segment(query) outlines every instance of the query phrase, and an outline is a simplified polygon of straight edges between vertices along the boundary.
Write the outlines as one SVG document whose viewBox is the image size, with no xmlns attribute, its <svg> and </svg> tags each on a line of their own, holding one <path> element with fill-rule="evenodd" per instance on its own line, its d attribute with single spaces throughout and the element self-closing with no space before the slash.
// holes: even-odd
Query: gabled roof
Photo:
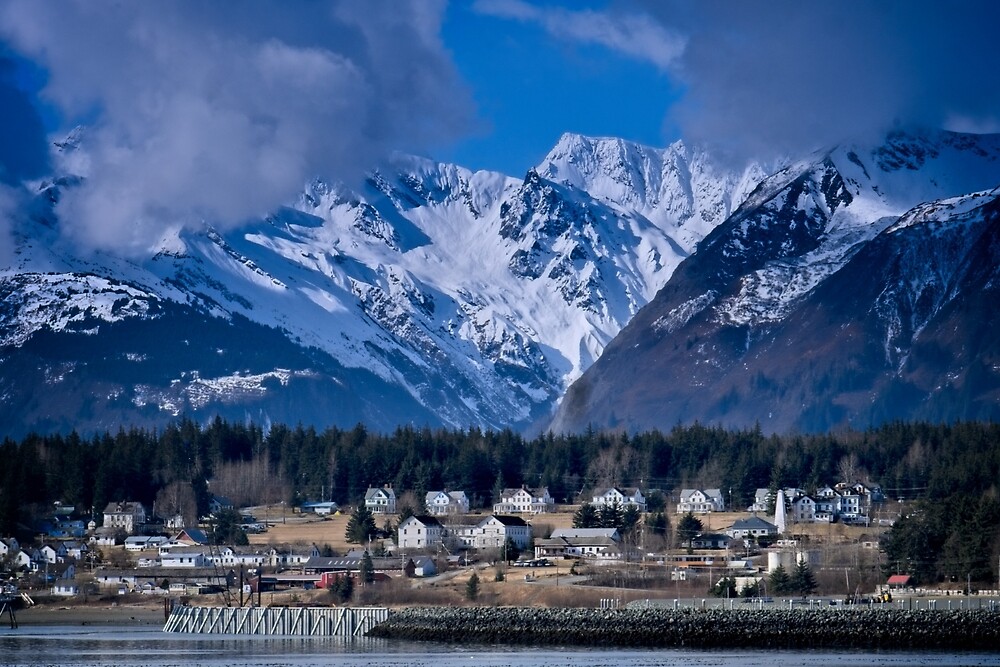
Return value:
<svg viewBox="0 0 1000 667">
<path fill-rule="evenodd" d="M 395 494 L 391 487 L 371 487 L 366 490 L 365 499 L 367 501 L 377 496 L 384 496 L 387 498 L 395 498 Z"/>
<path fill-rule="evenodd" d="M 758 517 L 754 516 L 749 518 L 741 519 L 736 520 L 731 527 L 730 530 L 758 530 L 765 529 L 776 532 L 777 530 L 775 525 Z"/>
<path fill-rule="evenodd" d="M 908 585 L 911 580 L 911 575 L 895 574 L 897 575 L 892 575 L 887 579 L 887 584 L 892 585 Z"/>
<path fill-rule="evenodd" d="M 413 521 L 418 522 L 425 526 L 435 526 L 439 527 L 442 525 L 439 520 L 435 517 L 427 515 L 412 515 L 400 523 L 400 527 L 408 522 Z"/>
<path fill-rule="evenodd" d="M 568 529 L 555 529 L 551 535 L 552 538 L 575 539 L 591 539 L 608 538 L 614 540 L 618 540 L 618 531 L 614 528 L 570 528 Z"/>
<path fill-rule="evenodd" d="M 491 520 L 495 520 L 507 527 L 525 527 L 529 525 L 521 518 L 507 515 L 493 515 L 482 520 L 479 525 L 489 522 Z"/>
</svg>

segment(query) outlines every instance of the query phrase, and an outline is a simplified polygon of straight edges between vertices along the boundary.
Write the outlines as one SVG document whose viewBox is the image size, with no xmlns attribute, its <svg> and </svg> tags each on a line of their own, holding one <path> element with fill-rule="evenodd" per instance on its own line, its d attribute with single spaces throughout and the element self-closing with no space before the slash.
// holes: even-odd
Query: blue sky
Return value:
<svg viewBox="0 0 1000 667">
<path fill-rule="evenodd" d="M 471 88 L 479 119 L 468 135 L 452 146 L 439 149 L 435 157 L 476 169 L 485 168 L 519 176 L 539 162 L 565 131 L 595 136 L 615 136 L 660 147 L 677 138 L 677 132 L 666 127 L 666 110 L 678 94 L 678 87 L 654 63 L 625 55 L 604 46 L 560 40 L 535 23 L 500 18 L 477 12 L 469 2 L 451 4 L 443 22 L 442 36 L 446 47 L 453 53 L 459 72 Z M 590 9 L 598 9 L 606 3 L 590 3 Z"/>
<path fill-rule="evenodd" d="M 5 230 L 4 202 L 14 201 L 24 179 L 38 178 L 50 170 L 47 146 L 79 122 L 87 126 L 82 154 L 73 166 L 86 180 L 66 193 L 57 208 L 63 231 L 85 244 L 139 256 L 155 247 L 166 229 L 211 223 L 222 229 L 241 225 L 290 200 L 314 176 L 353 184 L 394 150 L 520 176 L 541 160 L 563 132 L 615 136 L 661 147 L 678 138 L 708 147 L 718 159 L 736 162 L 795 155 L 847 139 L 876 140 L 893 127 L 927 126 L 977 132 L 1000 132 L 1000 4 L 989 0 L 855 0 L 851 2 L 784 0 L 328 0 L 289 2 L 278 0 L 217 1 L 3 0 L 0 9 L 0 241 Z"/>
</svg>

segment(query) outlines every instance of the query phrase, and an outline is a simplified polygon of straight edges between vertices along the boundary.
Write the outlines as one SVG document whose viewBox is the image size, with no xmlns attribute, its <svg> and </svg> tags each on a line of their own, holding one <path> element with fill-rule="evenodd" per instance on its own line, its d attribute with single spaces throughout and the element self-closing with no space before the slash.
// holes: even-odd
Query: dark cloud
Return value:
<svg viewBox="0 0 1000 667">
<path fill-rule="evenodd" d="M 665 26 L 687 37 L 687 48 L 673 74 L 686 86 L 682 98 L 668 113 L 667 123 L 688 140 L 712 143 L 737 157 L 765 157 L 829 145 L 850 137 L 875 136 L 896 125 L 922 125 L 979 131 L 1000 129 L 1000 43 L 995 34 L 1000 21 L 1000 3 L 981 1 L 880 0 L 844 2 L 803 2 L 799 0 L 756 0 L 742 1 L 702 0 L 698 2 L 650 0 L 620 3 L 633 10 L 638 5 Z"/>
<path fill-rule="evenodd" d="M 63 226 L 84 243 L 135 253 L 147 252 L 168 229 L 208 221 L 218 226 L 237 225 L 287 200 L 310 176 L 321 175 L 352 180 L 391 149 L 417 150 L 461 133 L 471 114 L 471 100 L 438 36 L 444 5 L 434 1 L 336 2 L 291 3 L 262 0 L 234 3 L 206 3 L 193 0 L 123 3 L 88 0 L 47 3 L 11 0 L 0 5 L 0 34 L 15 50 L 46 68 L 49 77 L 43 95 L 69 118 L 84 117 L 91 120 L 75 166 L 87 177 L 84 185 L 68 193 L 58 205 Z"/>
</svg>

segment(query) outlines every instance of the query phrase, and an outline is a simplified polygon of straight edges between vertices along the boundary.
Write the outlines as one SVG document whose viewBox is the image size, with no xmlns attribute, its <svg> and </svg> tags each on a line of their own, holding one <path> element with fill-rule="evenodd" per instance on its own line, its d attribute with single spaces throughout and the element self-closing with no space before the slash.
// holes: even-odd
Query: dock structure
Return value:
<svg viewBox="0 0 1000 667">
<path fill-rule="evenodd" d="M 0 619 L 2 619 L 5 614 L 8 616 L 10 627 L 12 629 L 17 629 L 18 626 L 14 609 L 14 603 L 15 599 L 12 595 L 4 594 L 0 594 Z"/>
<path fill-rule="evenodd" d="M 389 618 L 389 609 L 381 607 L 347 608 L 325 607 L 201 607 L 177 606 L 171 612 L 163 628 L 165 632 L 205 634 L 261 635 L 284 636 L 327 636 L 356 637 L 365 636 L 370 629 Z"/>
</svg>

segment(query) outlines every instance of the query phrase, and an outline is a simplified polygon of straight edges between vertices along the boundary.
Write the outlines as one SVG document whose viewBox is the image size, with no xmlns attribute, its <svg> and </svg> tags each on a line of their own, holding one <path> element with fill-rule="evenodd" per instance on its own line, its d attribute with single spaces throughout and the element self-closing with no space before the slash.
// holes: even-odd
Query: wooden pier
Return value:
<svg viewBox="0 0 1000 667">
<path fill-rule="evenodd" d="M 11 630 L 18 628 L 14 607 L 15 598 L 11 595 L 7 594 L 0 594 L 0 621 L 6 613 L 8 617 Z"/>
<path fill-rule="evenodd" d="M 353 608 L 317 607 L 251 607 L 247 608 L 178 606 L 172 610 L 163 628 L 165 632 L 212 634 L 292 636 L 325 636 L 356 637 L 364 636 L 371 628 L 389 618 L 389 609 L 378 607 Z"/>
</svg>

